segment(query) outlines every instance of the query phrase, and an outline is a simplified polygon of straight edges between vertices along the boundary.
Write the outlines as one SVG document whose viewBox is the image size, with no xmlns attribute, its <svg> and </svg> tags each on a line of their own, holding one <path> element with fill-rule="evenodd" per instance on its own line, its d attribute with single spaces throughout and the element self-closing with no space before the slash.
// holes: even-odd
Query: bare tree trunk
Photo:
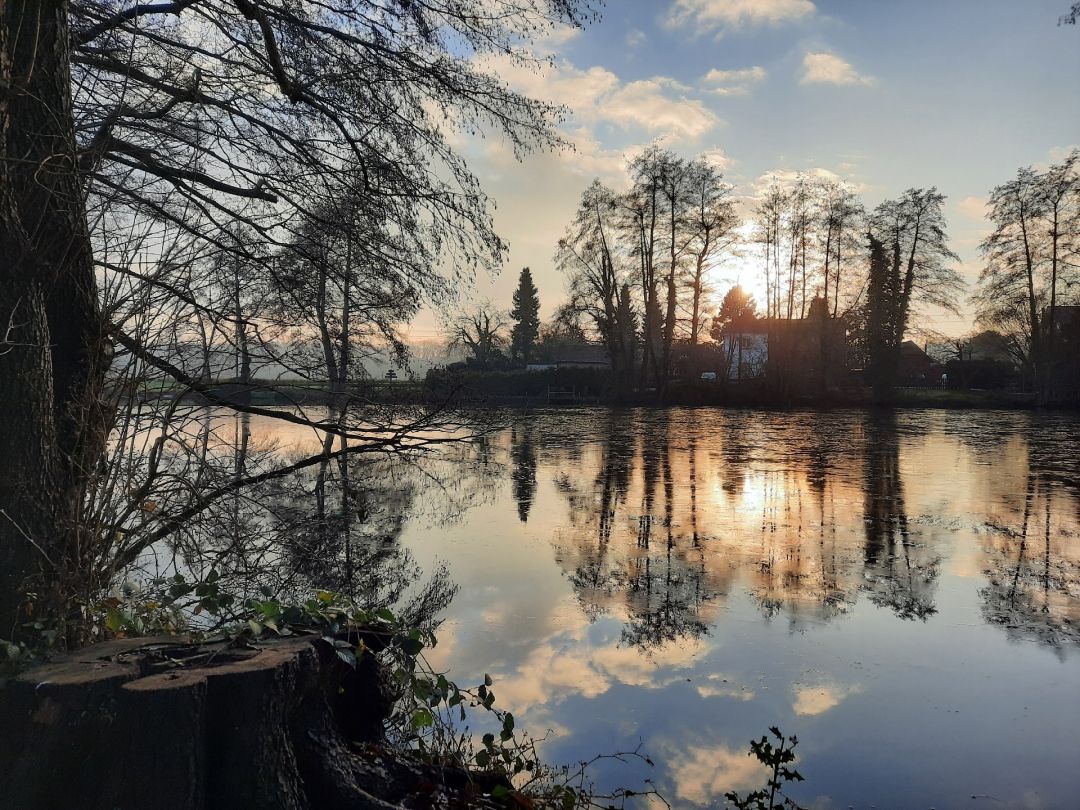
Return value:
<svg viewBox="0 0 1080 810">
<path fill-rule="evenodd" d="M 1044 401 L 1050 401 L 1053 397 L 1055 362 L 1056 317 L 1057 297 L 1057 286 L 1059 263 L 1059 240 L 1060 236 L 1059 223 L 1059 209 L 1056 204 L 1053 209 L 1053 219 L 1050 234 L 1052 245 L 1049 310 L 1043 324 L 1046 333 L 1045 350 L 1045 380 L 1041 394 Z"/>
<path fill-rule="evenodd" d="M 81 537 L 79 523 L 83 494 L 104 449 L 104 417 L 100 399 L 106 365 L 103 335 L 81 188 L 78 180 L 71 101 L 70 49 L 66 0 L 6 0 L 0 3 L 0 184 L 0 255 L 5 259 L 0 284 L 0 401 L 5 415 L 0 426 L 0 456 L 5 462 L 0 488 L 0 636 L 11 636 L 17 623 L 17 609 L 29 585 L 50 608 L 60 609 L 67 600 L 61 594 L 42 592 L 33 579 L 45 570 L 54 584 L 75 570 L 92 549 L 92 539 Z"/>
<path fill-rule="evenodd" d="M 233 285 L 232 290 L 234 318 L 234 338 L 237 357 L 235 382 L 240 386 L 235 397 L 242 404 L 249 404 L 251 400 L 250 393 L 250 368 L 251 364 L 246 325 L 243 310 L 240 259 L 236 256 L 233 261 Z"/>
<path fill-rule="evenodd" d="M 349 377 L 349 370 L 351 359 L 351 293 L 350 280 L 352 276 L 352 225 L 351 221 L 346 237 L 346 270 L 343 274 L 342 287 L 342 316 L 338 370 L 338 377 L 334 385 L 334 394 L 341 407 L 346 407 L 346 389 Z"/>
</svg>

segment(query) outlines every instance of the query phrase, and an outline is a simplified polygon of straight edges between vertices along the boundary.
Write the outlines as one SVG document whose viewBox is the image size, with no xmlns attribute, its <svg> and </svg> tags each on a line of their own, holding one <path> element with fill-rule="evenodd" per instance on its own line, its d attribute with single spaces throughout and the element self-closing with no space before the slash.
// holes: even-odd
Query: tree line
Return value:
<svg viewBox="0 0 1080 810">
<path fill-rule="evenodd" d="M 866 383 L 884 397 L 897 381 L 901 345 L 910 334 L 930 334 L 918 317 L 932 307 L 958 315 L 963 304 L 972 303 L 979 328 L 1000 332 L 1041 393 L 1049 389 L 1055 348 L 1063 352 L 1059 307 L 1077 302 L 1077 241 L 1080 235 L 1076 152 L 1043 171 L 1020 169 L 1016 180 L 991 190 L 988 217 L 994 232 L 980 245 L 985 266 L 970 297 L 948 238 L 944 195 L 935 188 L 913 188 L 868 210 L 855 187 L 830 175 L 773 176 L 742 208 L 720 172 L 703 157 L 688 159 L 654 145 L 626 164 L 630 189 L 620 193 L 596 179 L 582 194 L 576 212 L 558 244 L 555 262 L 566 278 L 568 298 L 561 317 L 577 323 L 582 333 L 605 347 L 618 387 L 663 389 L 674 373 L 675 350 L 691 352 L 709 337 L 716 343 L 735 320 L 762 317 L 768 321 L 804 320 L 813 316 L 842 321 L 851 347 L 853 365 L 864 370 Z M 720 296 L 714 281 L 717 268 L 736 257 L 757 268 L 764 285 L 764 301 L 757 301 L 738 285 Z"/>
</svg>

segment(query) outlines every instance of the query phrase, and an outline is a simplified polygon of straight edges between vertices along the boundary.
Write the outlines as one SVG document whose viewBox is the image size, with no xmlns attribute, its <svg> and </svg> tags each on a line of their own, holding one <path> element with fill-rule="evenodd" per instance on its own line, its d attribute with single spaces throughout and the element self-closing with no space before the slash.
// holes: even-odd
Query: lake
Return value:
<svg viewBox="0 0 1080 810">
<path fill-rule="evenodd" d="M 365 519 L 394 523 L 393 538 L 425 571 L 444 563 L 460 590 L 446 609 L 431 661 L 464 685 L 492 675 L 497 702 L 537 736 L 551 730 L 541 749 L 550 761 L 571 762 L 642 746 L 656 764 L 599 762 L 592 772 L 602 787 L 630 786 L 651 777 L 674 807 L 714 806 L 727 790 L 747 791 L 764 783 L 761 767 L 747 755 L 748 742 L 774 725 L 799 738 L 797 767 L 807 779 L 788 793 L 813 807 L 1077 807 L 1080 786 L 1080 416 L 981 411 L 773 412 L 704 409 L 543 411 L 489 437 L 422 458 L 400 488 L 382 482 L 365 501 Z M 257 419 L 251 421 L 252 441 L 273 437 L 280 453 L 311 439 Z"/>
</svg>

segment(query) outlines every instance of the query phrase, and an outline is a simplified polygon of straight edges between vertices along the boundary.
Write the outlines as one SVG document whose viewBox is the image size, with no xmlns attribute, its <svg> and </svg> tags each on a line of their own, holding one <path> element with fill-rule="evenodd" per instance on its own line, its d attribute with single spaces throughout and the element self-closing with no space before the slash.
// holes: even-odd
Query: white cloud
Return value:
<svg viewBox="0 0 1080 810">
<path fill-rule="evenodd" d="M 548 55 L 559 53 L 566 44 L 578 38 L 582 33 L 582 28 L 564 24 L 558 24 L 538 38 L 534 45 L 534 50 L 538 53 Z"/>
<path fill-rule="evenodd" d="M 1049 150 L 1048 155 L 1048 162 L 1036 164 L 1035 168 L 1041 171 L 1045 171 L 1048 167 L 1050 163 L 1056 163 L 1064 161 L 1072 152 L 1080 151 L 1080 145 L 1076 144 L 1072 144 L 1067 146 L 1054 147 Z"/>
<path fill-rule="evenodd" d="M 733 161 L 729 155 L 720 147 L 717 147 L 701 152 L 700 156 L 707 163 L 719 171 L 724 172 L 732 165 Z"/>
<path fill-rule="evenodd" d="M 804 84 L 817 83 L 840 85 L 872 85 L 876 83 L 876 79 L 871 76 L 863 75 L 857 72 L 852 65 L 834 54 L 826 52 L 808 52 L 805 56 L 803 62 L 803 75 L 799 82 Z"/>
<path fill-rule="evenodd" d="M 750 91 L 750 85 L 764 80 L 768 74 L 760 65 L 748 68 L 733 70 L 712 69 L 701 80 L 702 87 L 711 93 L 723 96 L 748 95 Z"/>
<path fill-rule="evenodd" d="M 969 196 L 960 200 L 957 204 L 960 213 L 969 218 L 980 222 L 985 219 L 987 211 L 986 207 L 987 203 L 986 199 L 978 196 Z"/>
<path fill-rule="evenodd" d="M 662 80 L 650 79 L 632 82 L 623 86 L 601 101 L 595 113 L 600 119 L 610 121 L 626 128 L 638 127 L 653 134 L 667 135 L 680 140 L 695 140 L 719 124 L 721 120 L 699 100 L 682 97 L 672 98 L 665 91 L 671 86 Z"/>
<path fill-rule="evenodd" d="M 712 31 L 723 28 L 732 28 L 750 24 L 775 24 L 799 19 L 813 14 L 817 10 L 812 0 L 676 0 L 665 20 L 668 26 L 691 26 L 699 30 Z"/>
<path fill-rule="evenodd" d="M 632 29 L 626 34 L 625 41 L 626 45 L 631 48 L 635 48 L 644 43 L 647 39 L 647 35 L 639 29 Z"/>
<path fill-rule="evenodd" d="M 514 63 L 507 58 L 492 57 L 484 61 L 485 66 L 513 87 L 529 96 L 564 105 L 571 109 L 573 118 L 580 123 L 607 122 L 625 129 L 641 129 L 653 136 L 678 140 L 695 140 L 718 125 L 721 121 L 701 100 L 688 97 L 691 88 L 669 77 L 659 76 L 624 84 L 616 74 L 604 67 L 596 66 L 582 70 L 563 60 L 543 71 L 533 70 Z"/>
</svg>

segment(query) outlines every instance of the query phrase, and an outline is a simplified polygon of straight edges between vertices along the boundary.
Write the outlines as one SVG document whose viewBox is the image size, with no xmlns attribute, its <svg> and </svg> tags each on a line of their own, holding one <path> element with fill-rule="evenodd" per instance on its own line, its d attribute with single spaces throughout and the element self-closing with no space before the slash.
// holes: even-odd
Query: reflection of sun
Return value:
<svg viewBox="0 0 1080 810">
<path fill-rule="evenodd" d="M 760 474 L 755 475 L 746 472 L 743 476 L 741 499 L 739 507 L 740 511 L 754 513 L 762 511 L 768 502 L 769 496 L 769 484 L 768 477 Z"/>
</svg>

